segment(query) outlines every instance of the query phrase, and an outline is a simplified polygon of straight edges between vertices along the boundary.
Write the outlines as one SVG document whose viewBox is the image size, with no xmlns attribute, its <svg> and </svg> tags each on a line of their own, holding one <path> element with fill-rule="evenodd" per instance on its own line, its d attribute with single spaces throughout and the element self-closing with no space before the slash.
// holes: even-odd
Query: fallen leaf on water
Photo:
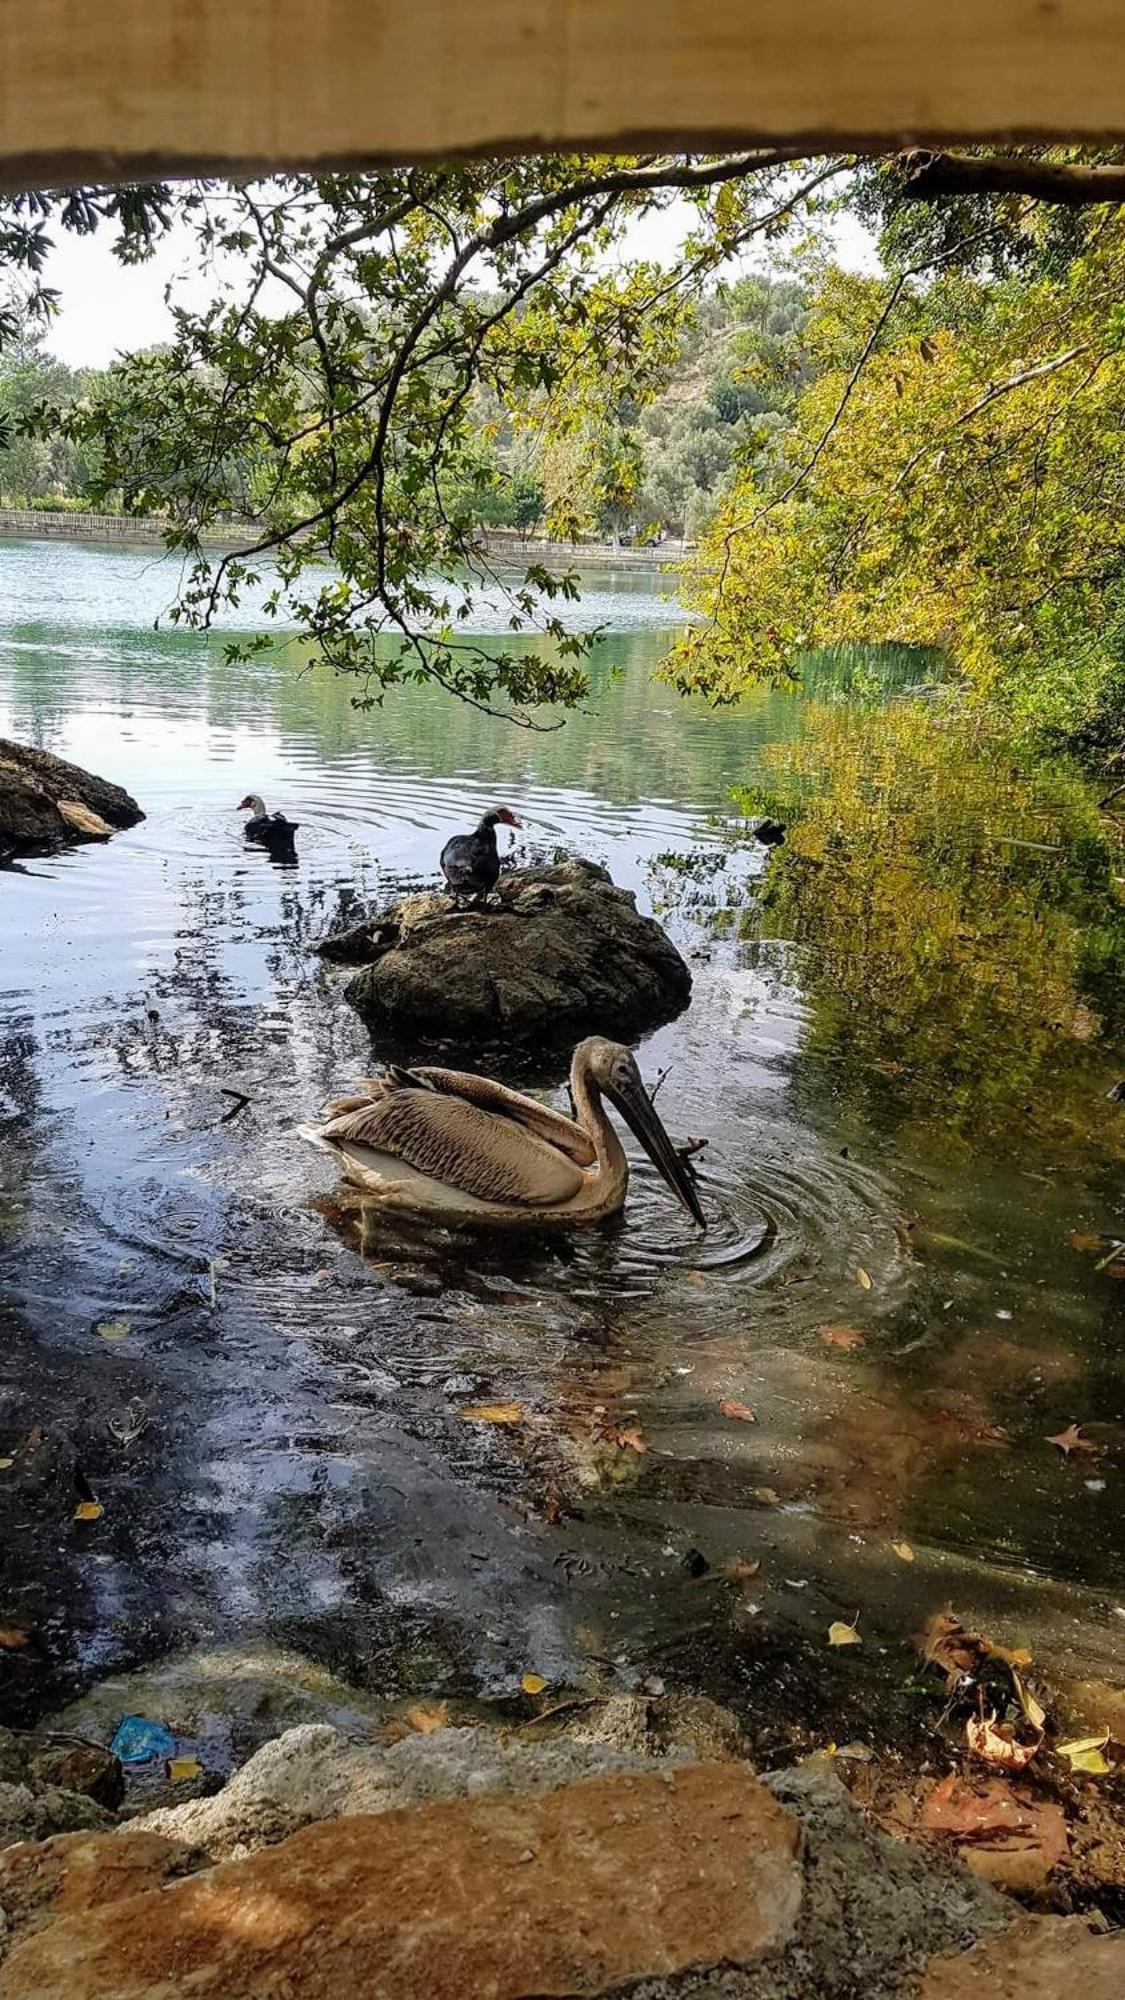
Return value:
<svg viewBox="0 0 1125 2000">
<path fill-rule="evenodd" d="M 833 1621 L 828 1628 L 828 1645 L 835 1647 L 840 1647 L 862 1644 L 862 1639 L 854 1623 L 849 1624 L 843 1621 Z"/>
<path fill-rule="evenodd" d="M 867 1271 L 861 1266 L 856 1268 L 856 1280 L 863 1290 L 871 1290 L 873 1281 Z"/>
<path fill-rule="evenodd" d="M 852 1350 L 865 1344 L 864 1336 L 858 1327 L 842 1324 L 826 1326 L 820 1329 L 820 1340 L 826 1344 L 845 1350 Z"/>
<path fill-rule="evenodd" d="M 1067 1241 L 1071 1247 L 1078 1251 L 1085 1252 L 1091 1252 L 1101 1248 L 1104 1240 L 1101 1234 L 1093 1232 L 1083 1231 L 1075 1229 L 1068 1233 Z"/>
<path fill-rule="evenodd" d="M 525 1673 L 521 1679 L 521 1687 L 524 1693 L 533 1696 L 540 1694 L 545 1690 L 548 1684 L 545 1678 L 535 1673 Z"/>
<path fill-rule="evenodd" d="M 962 1859 L 987 1878 L 1017 1886 L 1012 1870 L 1023 1869 L 1022 1887 L 1034 1886 L 1036 1869 L 1044 1877 L 1069 1854 L 1069 1836 L 1065 1817 L 1059 1805 L 1047 1802 L 1037 1803 L 1016 1794 L 1007 1778 L 964 1779 L 953 1773 L 935 1785 L 922 1804 L 918 1824 L 924 1832 L 952 1837 L 962 1845 Z M 1025 1873 L 1029 1866 L 1033 1872 L 1029 1882 Z"/>
<path fill-rule="evenodd" d="M 751 1497 L 760 1505 L 771 1507 L 781 1505 L 781 1495 L 774 1489 L 766 1485 L 752 1489 Z"/>
<path fill-rule="evenodd" d="M 726 1575 L 739 1580 L 749 1580 L 758 1576 L 761 1570 L 761 1564 L 760 1560 L 749 1562 L 738 1560 L 733 1560 L 726 1565 Z"/>
<path fill-rule="evenodd" d="M 1105 1775 L 1112 1769 L 1102 1752 L 1109 1739 L 1109 1731 L 1096 1736 L 1083 1739 L 1075 1739 L 1055 1745 L 1056 1753 L 1068 1761 L 1073 1772 L 1091 1775 Z"/>
<path fill-rule="evenodd" d="M 727 1417 L 746 1422 L 756 1422 L 755 1412 L 744 1403 L 736 1399 L 723 1399 L 719 1405 L 720 1413 Z"/>
<path fill-rule="evenodd" d="M 987 1659 L 997 1659 L 1015 1669 L 1031 1665 L 1031 1653 L 1025 1648 L 1008 1649 L 984 1636 L 968 1631 L 952 1611 L 942 1611 L 933 1614 L 915 1643 L 925 1663 L 935 1665 L 953 1682 L 968 1674 L 978 1674 Z"/>
<path fill-rule="evenodd" d="M 11 1457 L 0 1457 L 0 1470 L 6 1470 L 11 1468 L 15 1460 Z"/>
<path fill-rule="evenodd" d="M 1018 1674 L 1013 1670 L 1012 1678 L 1017 1698 L 1023 1713 L 1032 1727 L 1039 1731 L 1043 1730 L 1046 1719 L 1045 1711 L 1034 1695 L 1025 1687 Z"/>
<path fill-rule="evenodd" d="M 705 1274 L 697 1270 L 691 1270 L 687 1272 L 688 1281 L 698 1286 L 704 1286 L 706 1282 Z"/>
<path fill-rule="evenodd" d="M 892 1551 L 904 1562 L 911 1563 L 915 1561 L 915 1553 L 909 1542 L 891 1542 Z"/>
<path fill-rule="evenodd" d="M 995 1716 L 983 1717 L 970 1717 L 966 1723 L 966 1741 L 971 1752 L 986 1762 L 1009 1769 L 1019 1769 L 1026 1766 L 1036 1754 L 1042 1742 L 1042 1734 L 1038 1733 L 1032 1743 L 1017 1741 L 1009 1725 L 998 1723 Z"/>
<path fill-rule="evenodd" d="M 0 1649 L 9 1650 L 18 1650 L 26 1647 L 28 1640 L 27 1633 L 19 1628 L 11 1627 L 0 1627 Z"/>
<path fill-rule="evenodd" d="M 407 1710 L 406 1719 L 413 1730 L 423 1734 L 430 1733 L 446 1728 L 449 1722 L 448 1707 L 447 1703 L 441 1703 L 433 1708 L 414 1706 Z"/>
<path fill-rule="evenodd" d="M 74 1518 L 79 1521 L 90 1522 L 100 1519 L 104 1513 L 104 1506 L 96 1500 L 81 1500 L 75 1509 Z"/>
<path fill-rule="evenodd" d="M 615 1434 L 616 1442 L 621 1448 L 631 1449 L 639 1454 L 645 1454 L 649 1448 L 638 1426 L 618 1430 Z"/>
<path fill-rule="evenodd" d="M 1055 1445 L 1067 1458 L 1073 1450 L 1092 1454 L 1098 1451 L 1098 1445 L 1082 1437 L 1078 1426 L 1072 1422 L 1060 1433 L 1047 1437 L 1045 1441 Z"/>
<path fill-rule="evenodd" d="M 119 1340 L 127 1337 L 131 1331 L 131 1321 L 123 1318 L 98 1322 L 94 1330 L 99 1338 L 109 1341 Z"/>
<path fill-rule="evenodd" d="M 517 1424 L 524 1420 L 522 1406 L 517 1403 L 500 1403 L 463 1406 L 458 1414 L 466 1421 L 505 1425 Z"/>
<path fill-rule="evenodd" d="M 194 1756 L 186 1755 L 181 1757 L 170 1759 L 167 1767 L 169 1778 L 175 1782 L 192 1780 L 202 1775 L 202 1766 Z"/>
</svg>

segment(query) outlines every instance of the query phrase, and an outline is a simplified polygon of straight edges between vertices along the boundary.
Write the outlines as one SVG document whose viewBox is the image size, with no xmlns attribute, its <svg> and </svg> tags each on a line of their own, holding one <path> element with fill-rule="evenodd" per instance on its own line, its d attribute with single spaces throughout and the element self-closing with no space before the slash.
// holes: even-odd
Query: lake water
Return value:
<svg viewBox="0 0 1125 2000">
<path fill-rule="evenodd" d="M 129 787 L 148 816 L 132 833 L 0 876 L 0 1626 L 19 1621 L 35 1642 L 0 1658 L 0 1716 L 24 1719 L 109 1671 L 182 1645 L 270 1634 L 379 1689 L 505 1696 L 529 1670 L 559 1685 L 629 1687 L 651 1674 L 732 1701 L 767 1749 L 830 1735 L 907 1740 L 920 1724 L 913 1633 L 941 1606 L 1033 1653 L 1049 1673 L 1123 1677 L 1120 1535 L 1123 1456 L 1121 1127 L 1105 967 L 1121 887 L 1046 794 L 1002 788 L 987 759 L 906 859 L 907 807 L 886 814 L 887 863 L 866 875 L 847 845 L 850 810 L 871 810 L 870 756 L 790 695 L 764 693 L 717 715 L 651 680 L 678 614 L 649 579 L 591 578 L 584 615 L 605 626 L 590 708 L 553 735 L 521 732 L 417 689 L 365 714 L 292 643 L 275 660 L 228 667 L 221 640 L 152 629 L 172 587 L 154 552 L 29 543 L 0 547 L 0 733 L 39 743 Z M 333 1168 L 294 1129 L 373 1061 L 368 1039 L 310 946 L 343 919 L 434 878 L 441 843 L 497 802 L 517 809 L 530 853 L 578 852 L 600 861 L 668 924 L 696 975 L 692 1007 L 639 1049 L 670 1130 L 707 1137 L 700 1179 L 713 1226 L 703 1246 L 644 1164 L 620 1226 L 557 1242 L 357 1234 L 332 1198 Z M 831 770 L 836 804 L 777 854 L 730 848 L 720 823 L 734 786 L 777 788 L 779 755 Z M 251 790 L 301 822 L 296 870 L 244 847 L 237 801 Z M 460 1415 L 479 1401 L 519 1403 L 523 1422 L 490 1428 Z M 1066 1457 L 1045 1439 L 1075 1420 L 1099 1449 Z M 76 1467 L 105 1509 L 96 1523 L 74 1520 Z M 830 1652 L 828 1623 L 858 1617 L 863 1646 Z M 727 1398 L 753 1409 L 755 1423 L 720 1412 Z"/>
</svg>

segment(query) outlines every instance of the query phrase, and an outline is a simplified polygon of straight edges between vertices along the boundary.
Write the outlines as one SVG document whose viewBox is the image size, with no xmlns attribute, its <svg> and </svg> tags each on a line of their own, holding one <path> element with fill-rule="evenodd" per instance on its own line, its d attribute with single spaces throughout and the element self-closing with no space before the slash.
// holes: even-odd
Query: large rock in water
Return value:
<svg viewBox="0 0 1125 2000">
<path fill-rule="evenodd" d="M 11 854 L 52 852 L 81 841 L 108 839 L 114 831 L 130 827 L 144 819 L 144 814 L 125 789 L 97 777 L 47 751 L 0 738 L 0 861 Z"/>
<path fill-rule="evenodd" d="M 485 909 L 458 908 L 446 894 L 430 893 L 409 897 L 353 929 L 326 940 L 317 948 L 326 960 L 359 966 L 344 995 L 369 1026 L 426 1038 L 566 1044 L 593 1032 L 625 1038 L 674 1016 L 690 998 L 691 975 L 682 957 L 654 919 L 639 914 L 632 894 L 614 885 L 606 870 L 585 860 L 506 873 Z"/>
</svg>

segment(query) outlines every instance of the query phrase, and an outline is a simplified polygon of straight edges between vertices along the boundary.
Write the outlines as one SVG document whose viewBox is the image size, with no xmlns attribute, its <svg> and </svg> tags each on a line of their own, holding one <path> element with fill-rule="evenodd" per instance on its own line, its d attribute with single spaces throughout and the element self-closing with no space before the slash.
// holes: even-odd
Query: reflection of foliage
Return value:
<svg viewBox="0 0 1125 2000">
<path fill-rule="evenodd" d="M 906 701 L 871 713 L 811 707 L 801 737 L 765 750 L 771 792 L 744 801 L 748 811 L 764 803 L 787 818 L 788 838 L 773 860 L 762 906 L 761 931 L 808 948 L 801 975 L 811 1001 L 811 1050 L 831 1068 L 840 1092 L 896 1116 L 937 1115 L 959 1132 L 986 1129 L 993 1140 L 1059 1123 L 1095 1125 L 1103 1106 L 1090 1041 L 1125 1026 L 1125 907 L 1115 880 L 1121 848 L 1081 780 L 1063 769 L 1023 769 L 992 728 L 970 723 L 935 702 Z"/>
</svg>

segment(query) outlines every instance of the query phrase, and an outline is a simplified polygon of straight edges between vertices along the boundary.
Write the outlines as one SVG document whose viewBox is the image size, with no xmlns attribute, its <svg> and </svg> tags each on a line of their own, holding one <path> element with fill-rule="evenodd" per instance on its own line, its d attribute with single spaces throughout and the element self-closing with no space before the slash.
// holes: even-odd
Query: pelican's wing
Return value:
<svg viewBox="0 0 1125 2000">
<path fill-rule="evenodd" d="M 392 1089 L 361 1107 L 330 1120 L 321 1130 L 321 1138 L 335 1145 L 359 1145 L 403 1161 L 416 1171 L 485 1202 L 554 1207 L 576 1196 L 583 1184 L 583 1175 L 576 1163 L 512 1119 L 484 1109 L 466 1099 L 423 1086 Z"/>
<path fill-rule="evenodd" d="M 434 1091 L 457 1097 L 515 1122 L 554 1149 L 560 1150 L 580 1166 L 589 1167 L 595 1162 L 595 1149 L 585 1129 L 574 1120 L 528 1096 L 482 1076 L 431 1066 L 419 1066 L 408 1071 L 408 1076 Z"/>
</svg>

